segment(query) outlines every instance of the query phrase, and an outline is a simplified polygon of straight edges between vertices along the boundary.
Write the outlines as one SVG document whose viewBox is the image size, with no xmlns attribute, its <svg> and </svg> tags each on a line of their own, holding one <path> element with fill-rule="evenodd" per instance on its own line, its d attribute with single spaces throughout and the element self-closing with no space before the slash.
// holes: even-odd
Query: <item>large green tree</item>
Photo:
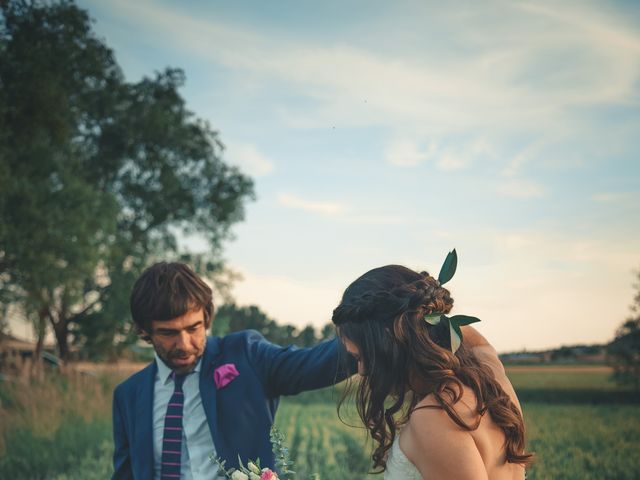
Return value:
<svg viewBox="0 0 640 480">
<path fill-rule="evenodd" d="M 638 290 L 634 297 L 633 303 L 631 307 L 632 315 L 617 329 L 615 339 L 608 345 L 608 353 L 609 361 L 612 365 L 614 369 L 614 373 L 613 377 L 619 384 L 631 386 L 636 390 L 640 390 L 640 269 L 637 274 L 637 281 L 636 286 Z"/>
<path fill-rule="evenodd" d="M 179 258 L 177 233 L 198 234 L 208 239 L 210 250 L 196 259 L 201 272 L 211 276 L 222 270 L 220 251 L 232 225 L 243 218 L 243 203 L 254 195 L 251 180 L 221 160 L 222 145 L 211 127 L 188 110 L 178 90 L 186 79 L 180 70 L 170 69 L 135 83 L 126 82 L 111 50 L 93 32 L 88 14 L 71 2 L 3 1 L 0 9 L 0 301 L 20 301 L 42 332 L 47 324 L 53 328 L 61 357 L 68 358 L 70 341 L 83 345 L 89 351 L 103 351 L 126 334 L 127 298 L 133 280 L 147 264 L 158 258 Z"/>
</svg>

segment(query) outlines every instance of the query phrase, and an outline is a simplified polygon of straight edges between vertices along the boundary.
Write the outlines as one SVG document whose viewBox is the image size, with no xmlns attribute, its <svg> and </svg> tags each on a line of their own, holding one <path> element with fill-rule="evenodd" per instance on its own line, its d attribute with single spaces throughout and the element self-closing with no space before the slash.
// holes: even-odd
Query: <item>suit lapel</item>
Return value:
<svg viewBox="0 0 640 480">
<path fill-rule="evenodd" d="M 220 441 L 217 423 L 217 392 L 214 379 L 214 371 L 219 362 L 221 357 L 220 338 L 216 337 L 207 338 L 207 343 L 204 355 L 199 384 L 200 392 L 202 403 L 216 451 L 218 456 L 222 456 L 220 450 L 222 445 Z"/>
<path fill-rule="evenodd" d="M 134 443 L 132 447 L 136 452 L 134 458 L 138 458 L 137 466 L 133 464 L 133 467 L 140 478 L 153 478 L 154 466 L 153 441 L 153 404 L 154 386 L 157 369 L 156 363 L 154 362 L 145 369 L 142 381 L 138 383 L 136 399 L 136 409 Z"/>
</svg>

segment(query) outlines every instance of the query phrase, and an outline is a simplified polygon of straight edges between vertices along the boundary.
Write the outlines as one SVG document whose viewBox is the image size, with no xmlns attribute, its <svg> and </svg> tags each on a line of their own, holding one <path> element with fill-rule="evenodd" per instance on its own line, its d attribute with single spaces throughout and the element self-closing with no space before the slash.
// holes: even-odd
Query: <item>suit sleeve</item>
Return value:
<svg viewBox="0 0 640 480">
<path fill-rule="evenodd" d="M 303 391 L 316 389 L 332 385 L 344 379 L 358 369 L 337 339 L 322 342 L 312 348 L 301 348 L 291 345 L 286 347 L 282 347 L 269 342 L 257 332 L 249 331 L 247 338 L 247 350 L 250 362 L 261 379 L 269 396 L 292 395 Z"/>
<path fill-rule="evenodd" d="M 113 462 L 114 472 L 111 480 L 129 480 L 133 479 L 133 474 L 131 468 L 129 441 L 127 435 L 126 429 L 119 398 L 118 389 L 114 391 L 113 404 L 113 427 L 114 449 Z"/>
</svg>

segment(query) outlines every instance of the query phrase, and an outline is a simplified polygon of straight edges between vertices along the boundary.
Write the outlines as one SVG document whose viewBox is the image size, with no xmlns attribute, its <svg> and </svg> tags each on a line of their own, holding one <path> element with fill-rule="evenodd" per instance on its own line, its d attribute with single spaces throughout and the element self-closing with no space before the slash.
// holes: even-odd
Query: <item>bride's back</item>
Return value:
<svg viewBox="0 0 640 480">
<path fill-rule="evenodd" d="M 474 425 L 480 420 L 477 428 L 470 431 L 456 424 L 447 412 L 441 408 L 434 395 L 429 395 L 419 402 L 410 417 L 409 422 L 403 429 L 399 439 L 399 447 L 425 478 L 486 478 L 494 480 L 521 480 L 525 477 L 523 465 L 506 462 L 505 433 L 495 422 L 488 411 L 479 419 L 476 408 L 477 399 L 471 388 L 463 386 L 462 398 L 452 407 L 466 425 Z M 474 348 L 476 358 L 489 367 L 497 380 L 516 406 L 520 408 L 516 395 L 493 348 L 488 345 Z"/>
</svg>

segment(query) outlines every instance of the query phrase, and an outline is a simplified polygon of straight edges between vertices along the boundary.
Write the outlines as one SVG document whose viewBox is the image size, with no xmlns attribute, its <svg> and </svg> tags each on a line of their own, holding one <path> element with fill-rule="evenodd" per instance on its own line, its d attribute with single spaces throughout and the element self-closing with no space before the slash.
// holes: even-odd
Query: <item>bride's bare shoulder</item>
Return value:
<svg viewBox="0 0 640 480">
<path fill-rule="evenodd" d="M 451 429 L 455 431 L 459 430 L 465 432 L 469 431 L 458 425 L 437 400 L 434 394 L 430 394 L 421 400 L 416 406 L 410 416 L 408 426 L 412 429 L 422 432 L 437 429 L 440 433 L 444 429 Z M 475 395 L 471 389 L 463 385 L 459 401 L 454 403 L 454 398 L 453 394 L 448 394 L 445 390 L 444 395 L 454 413 L 467 425 L 472 425 L 477 421 L 478 417 L 476 410 L 476 404 L 477 400 Z"/>
<path fill-rule="evenodd" d="M 478 472 L 485 472 L 485 467 L 474 440 L 467 430 L 456 424 L 446 411 L 440 407 L 439 403 L 433 395 L 429 395 L 420 402 L 410 416 L 408 424 L 403 428 L 400 440 L 400 445 L 408 459 L 418 468 L 423 477 L 436 478 L 452 478 L 451 474 L 460 479 L 472 478 L 479 479 Z M 464 422 L 468 423 L 471 418 L 474 405 L 468 406 L 468 399 L 465 392 L 460 402 L 456 403 L 453 407 Z"/>
</svg>

